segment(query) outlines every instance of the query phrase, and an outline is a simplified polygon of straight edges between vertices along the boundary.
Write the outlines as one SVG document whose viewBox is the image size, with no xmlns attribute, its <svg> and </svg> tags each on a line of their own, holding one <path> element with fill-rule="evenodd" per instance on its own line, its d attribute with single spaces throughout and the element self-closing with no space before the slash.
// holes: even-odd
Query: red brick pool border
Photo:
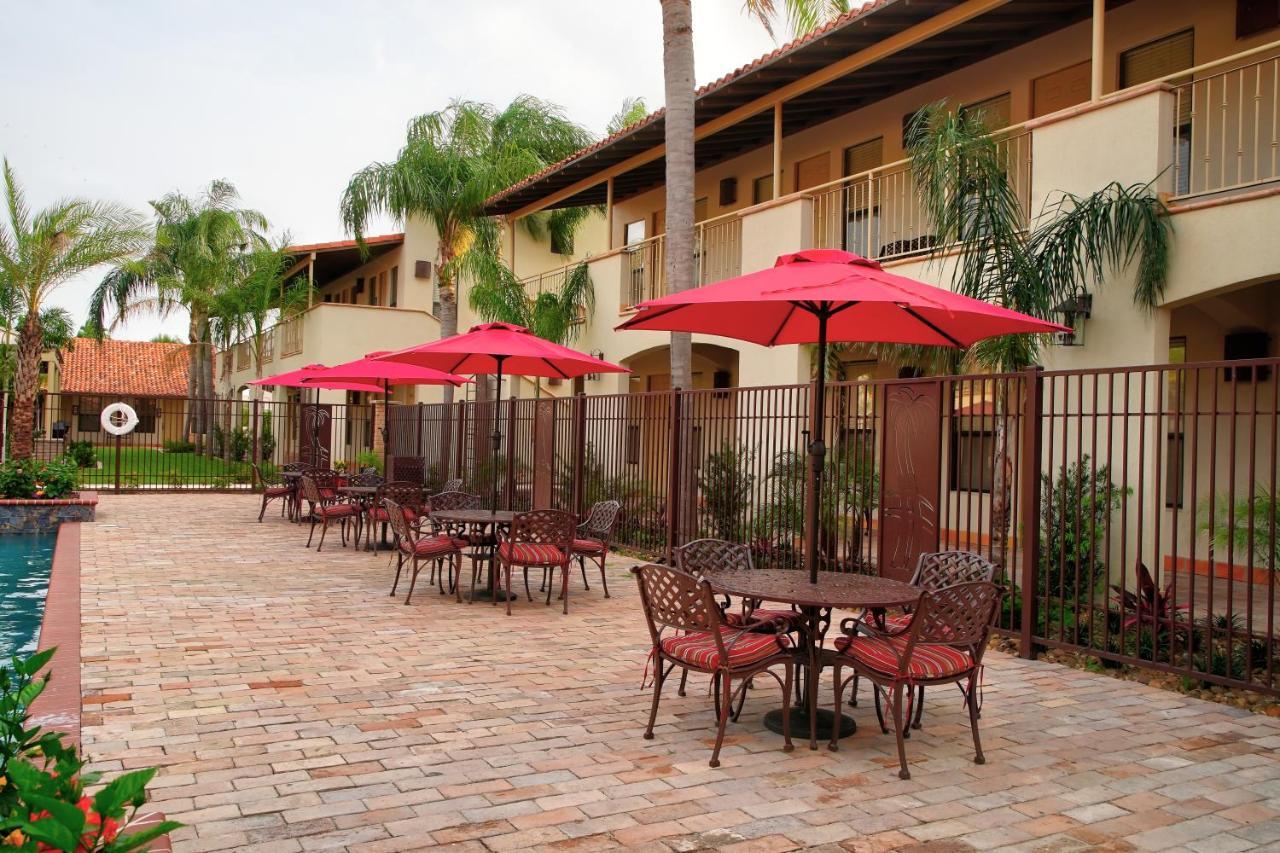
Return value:
<svg viewBox="0 0 1280 853">
<path fill-rule="evenodd" d="M 59 648 L 49 665 L 50 680 L 45 690 L 32 706 L 33 721 L 46 728 L 63 732 L 79 746 L 81 730 L 81 684 L 80 661 L 81 618 L 80 597 L 80 554 L 81 534 L 80 523 L 67 521 L 59 524 L 39 639 L 38 649 Z"/>
</svg>

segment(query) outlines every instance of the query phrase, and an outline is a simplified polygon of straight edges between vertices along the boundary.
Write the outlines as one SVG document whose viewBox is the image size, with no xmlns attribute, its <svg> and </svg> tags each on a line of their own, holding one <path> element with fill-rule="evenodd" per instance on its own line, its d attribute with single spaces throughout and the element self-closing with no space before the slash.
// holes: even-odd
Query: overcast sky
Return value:
<svg viewBox="0 0 1280 853">
<path fill-rule="evenodd" d="M 443 107 L 452 96 L 503 104 L 524 92 L 561 104 L 572 118 L 599 135 L 625 96 L 643 96 L 651 109 L 662 104 L 661 29 L 658 0 L 363 0 L 219 0 L 5 3 L 6 46 L 0 56 L 0 152 L 10 159 L 34 208 L 69 194 L 114 200 L 145 210 L 147 201 L 175 189 L 192 195 L 216 177 L 234 182 L 247 205 L 264 211 L 276 229 L 303 243 L 343 238 L 337 203 L 349 174 L 371 161 L 394 157 L 411 116 Z M 720 76 L 776 46 L 757 23 L 741 13 L 741 0 L 695 0 L 695 53 L 698 84 Z M 143 340 L 161 331 L 185 334 L 185 317 L 137 319 L 115 335 Z M 66 285 L 53 299 L 80 319 L 98 273 Z"/>
</svg>

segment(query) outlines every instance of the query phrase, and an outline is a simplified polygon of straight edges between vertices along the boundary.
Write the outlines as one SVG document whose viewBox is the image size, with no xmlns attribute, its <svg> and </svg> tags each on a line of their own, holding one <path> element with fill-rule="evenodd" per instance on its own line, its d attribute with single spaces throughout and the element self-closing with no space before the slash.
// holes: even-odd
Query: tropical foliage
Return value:
<svg viewBox="0 0 1280 853">
<path fill-rule="evenodd" d="M 140 215 L 116 204 L 74 198 L 61 200 L 33 214 L 15 174 L 7 159 L 3 162 L 5 221 L 0 224 L 0 304 L 4 308 L 6 341 L 13 332 L 7 319 L 21 316 L 14 373 L 14 401 L 11 453 L 16 458 L 30 458 L 34 449 L 34 420 L 40 356 L 46 339 L 42 321 L 47 318 L 46 299 L 68 280 L 101 265 L 116 262 L 136 254 L 145 244 L 149 233 Z"/>
<path fill-rule="evenodd" d="M 1217 559 L 1225 559 L 1229 550 L 1234 561 L 1243 564 L 1252 559 L 1254 565 L 1261 566 L 1269 565 L 1280 566 L 1280 508 L 1273 493 L 1259 484 L 1252 495 L 1233 499 L 1227 494 L 1216 495 L 1212 501 L 1204 498 L 1197 509 L 1197 526 L 1200 532 L 1208 534 L 1214 546 Z"/>
</svg>

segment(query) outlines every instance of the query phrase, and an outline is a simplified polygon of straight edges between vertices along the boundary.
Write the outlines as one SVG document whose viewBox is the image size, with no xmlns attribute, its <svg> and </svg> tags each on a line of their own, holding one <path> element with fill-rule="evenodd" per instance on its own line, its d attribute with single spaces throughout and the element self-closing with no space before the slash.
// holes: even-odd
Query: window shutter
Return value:
<svg viewBox="0 0 1280 853">
<path fill-rule="evenodd" d="M 1186 30 L 1122 52 L 1120 63 L 1120 87 L 1126 88 L 1167 76 L 1192 67 L 1194 63 L 1194 30 Z"/>
<path fill-rule="evenodd" d="M 1000 95 L 967 105 L 963 105 L 959 110 L 962 115 L 969 113 L 980 115 L 988 130 L 997 131 L 1005 128 L 1012 124 L 1011 95 L 1007 92 Z"/>
<path fill-rule="evenodd" d="M 845 149 L 844 156 L 844 177 L 863 173 L 883 165 L 883 136 L 863 142 Z"/>
</svg>

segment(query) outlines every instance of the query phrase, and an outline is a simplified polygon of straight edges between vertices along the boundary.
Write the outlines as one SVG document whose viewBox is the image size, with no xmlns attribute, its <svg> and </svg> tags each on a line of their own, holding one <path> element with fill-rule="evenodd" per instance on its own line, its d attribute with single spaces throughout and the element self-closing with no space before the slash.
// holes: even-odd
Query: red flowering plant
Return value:
<svg viewBox="0 0 1280 853">
<path fill-rule="evenodd" d="M 56 649 L 50 649 L 22 660 L 15 656 L 9 666 L 0 665 L 0 853 L 12 851 L 64 851 L 68 853 L 117 853 L 146 850 L 151 843 L 182 825 L 171 821 L 153 822 L 135 832 L 128 829 L 146 799 L 146 787 L 156 772 L 155 767 L 122 774 L 89 795 L 85 789 L 98 787 L 99 774 L 83 770 L 85 762 L 74 746 L 64 742 L 62 734 L 30 725 L 29 707 L 48 684 L 49 675 L 39 676 Z"/>
</svg>

